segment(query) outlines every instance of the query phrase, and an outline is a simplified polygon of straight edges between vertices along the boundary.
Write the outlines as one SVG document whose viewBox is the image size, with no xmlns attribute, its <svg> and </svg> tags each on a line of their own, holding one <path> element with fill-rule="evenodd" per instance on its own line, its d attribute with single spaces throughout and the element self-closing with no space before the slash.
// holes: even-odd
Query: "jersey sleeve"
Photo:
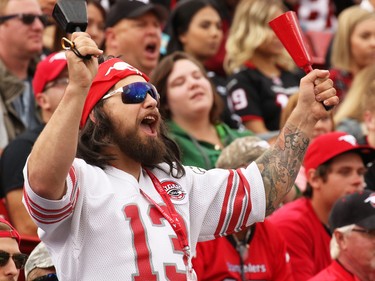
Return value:
<svg viewBox="0 0 375 281">
<path fill-rule="evenodd" d="M 53 232 L 61 223 L 69 219 L 76 208 L 80 190 L 78 186 L 77 172 L 79 167 L 75 161 L 69 171 L 66 181 L 67 190 L 64 196 L 59 200 L 49 200 L 41 197 L 34 192 L 29 183 L 27 175 L 27 161 L 23 172 L 25 180 L 23 202 L 31 217 L 41 229 L 46 230 L 48 227 L 48 230 Z M 68 225 L 64 224 L 65 228 Z"/>
<path fill-rule="evenodd" d="M 245 169 L 232 170 L 214 169 L 206 171 L 197 168 L 187 169 L 187 175 L 193 178 L 192 189 L 190 192 L 190 201 L 191 205 L 190 209 L 192 238 L 194 240 L 194 235 L 200 241 L 210 240 L 222 236 L 238 231 L 251 224 L 258 221 L 263 221 L 265 216 L 265 193 L 262 178 L 259 169 L 254 161 Z"/>
</svg>

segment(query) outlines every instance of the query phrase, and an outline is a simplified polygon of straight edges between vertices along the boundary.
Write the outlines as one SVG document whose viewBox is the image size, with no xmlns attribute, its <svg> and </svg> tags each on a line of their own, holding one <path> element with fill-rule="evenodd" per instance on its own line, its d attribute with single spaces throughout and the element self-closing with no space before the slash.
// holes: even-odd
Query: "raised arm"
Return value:
<svg viewBox="0 0 375 281">
<path fill-rule="evenodd" d="M 71 40 L 75 43 L 80 53 L 84 56 L 88 54 L 94 55 L 90 60 L 84 60 L 78 57 L 71 51 L 66 51 L 69 75 L 69 83 L 63 97 L 56 110 L 37 140 L 33 148 L 28 161 L 27 175 L 31 188 L 40 196 L 49 199 L 59 199 L 65 194 L 65 181 L 76 154 L 79 129 L 79 124 L 85 99 L 98 68 L 97 56 L 101 55 L 102 53 L 88 34 L 80 32 L 73 33 Z"/>
<path fill-rule="evenodd" d="M 301 79 L 298 104 L 290 116 L 273 146 L 258 159 L 256 161 L 262 175 L 265 187 L 266 197 L 266 215 L 271 214 L 278 206 L 284 197 L 292 187 L 301 165 L 315 125 L 318 120 L 330 114 L 324 108 L 320 102 L 324 102 L 327 106 L 338 104 L 338 98 L 332 82 L 329 78 L 329 72 L 324 70 L 314 70 Z"/>
</svg>

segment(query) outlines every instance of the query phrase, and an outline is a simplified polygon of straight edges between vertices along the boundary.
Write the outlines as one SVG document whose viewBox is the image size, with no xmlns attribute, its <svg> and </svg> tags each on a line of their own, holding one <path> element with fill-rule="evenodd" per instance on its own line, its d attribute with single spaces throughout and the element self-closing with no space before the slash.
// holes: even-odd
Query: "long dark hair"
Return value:
<svg viewBox="0 0 375 281">
<path fill-rule="evenodd" d="M 172 53 L 176 51 L 184 51 L 184 47 L 179 37 L 187 32 L 193 17 L 197 13 L 202 9 L 208 6 L 213 8 L 219 12 L 214 4 L 206 0 L 182 0 L 177 3 L 170 16 L 168 22 L 166 26 L 165 31 L 170 37 L 167 46 L 167 55 Z"/>
<path fill-rule="evenodd" d="M 95 123 L 89 118 L 80 133 L 77 152 L 77 157 L 83 159 L 89 164 L 97 166 L 103 169 L 107 165 L 112 161 L 117 159 L 116 155 L 104 153 L 105 148 L 112 146 L 110 135 L 111 129 L 112 128 L 108 117 L 103 110 L 103 101 L 101 100 L 94 107 L 93 111 Z M 184 168 L 182 165 L 180 159 L 180 151 L 178 146 L 172 139 L 167 136 L 167 130 L 164 122 L 161 122 L 161 138 L 166 147 L 166 153 L 163 158 L 163 161 L 168 164 L 169 168 L 169 172 L 172 176 L 178 178 L 186 174 Z M 143 166 L 149 168 L 157 168 L 161 169 L 159 165 L 149 165 L 146 163 L 142 163 Z"/>
</svg>

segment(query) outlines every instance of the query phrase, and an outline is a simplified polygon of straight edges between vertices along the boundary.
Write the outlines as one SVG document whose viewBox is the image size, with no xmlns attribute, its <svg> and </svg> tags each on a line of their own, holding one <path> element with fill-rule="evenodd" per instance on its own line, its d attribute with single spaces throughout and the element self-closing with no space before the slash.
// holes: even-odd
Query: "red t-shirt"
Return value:
<svg viewBox="0 0 375 281">
<path fill-rule="evenodd" d="M 258 280 L 291 281 L 293 280 L 289 258 L 287 254 L 285 241 L 276 228 L 268 220 L 263 223 L 257 223 L 254 232 L 249 248 L 248 257 L 244 263 L 245 280 Z M 197 244 L 197 254 L 193 261 L 193 266 L 197 274 L 198 280 L 203 281 L 211 280 L 220 281 L 224 280 L 228 281 L 237 280 L 242 280 L 241 275 L 241 267 L 240 256 L 234 247 L 227 238 L 223 237 L 217 239 L 205 242 L 201 242 Z"/>
<path fill-rule="evenodd" d="M 328 281 L 360 281 L 357 277 L 352 274 L 342 267 L 342 265 L 335 260 L 335 261 L 332 262 L 330 266 L 323 270 L 312 278 L 307 281 L 323 281 L 321 280 Z"/>
<path fill-rule="evenodd" d="M 328 231 L 320 221 L 313 210 L 310 199 L 302 197 L 285 205 L 276 211 L 268 218 L 278 229 L 284 236 L 287 246 L 288 253 L 290 254 L 292 270 L 295 280 L 306 280 L 312 277 L 328 266 L 332 260 L 329 251 L 329 245 L 331 237 Z"/>
</svg>

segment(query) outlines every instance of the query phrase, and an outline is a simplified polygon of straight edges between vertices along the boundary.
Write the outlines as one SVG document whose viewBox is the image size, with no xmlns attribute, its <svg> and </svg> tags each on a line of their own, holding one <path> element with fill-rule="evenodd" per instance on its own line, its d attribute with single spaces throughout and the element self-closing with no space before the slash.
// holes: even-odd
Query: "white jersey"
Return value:
<svg viewBox="0 0 375 281">
<path fill-rule="evenodd" d="M 27 180 L 27 165 L 24 170 L 25 182 L 24 204 L 39 227 L 38 233 L 49 249 L 60 280 L 78 281 L 131 280 L 147 281 L 158 280 L 187 280 L 187 267 L 184 262 L 182 248 L 173 229 L 169 223 L 146 197 L 142 194 L 141 190 L 162 206 L 166 206 L 146 171 L 142 170 L 139 181 L 132 176 L 113 167 L 109 167 L 103 170 L 97 167 L 89 165 L 82 160 L 76 158 L 67 178 L 67 192 L 61 200 L 47 200 L 36 195 L 31 189 Z M 178 179 L 159 169 L 151 170 L 167 192 L 176 210 L 183 218 L 188 234 L 188 241 L 194 255 L 197 241 L 209 240 L 227 234 L 258 221 L 263 221 L 265 216 L 265 193 L 262 179 L 256 164 L 252 163 L 248 168 L 239 170 L 228 170 L 214 169 L 207 171 L 193 167 L 186 167 L 186 176 Z M 167 171 L 168 165 L 160 165 Z"/>
</svg>

